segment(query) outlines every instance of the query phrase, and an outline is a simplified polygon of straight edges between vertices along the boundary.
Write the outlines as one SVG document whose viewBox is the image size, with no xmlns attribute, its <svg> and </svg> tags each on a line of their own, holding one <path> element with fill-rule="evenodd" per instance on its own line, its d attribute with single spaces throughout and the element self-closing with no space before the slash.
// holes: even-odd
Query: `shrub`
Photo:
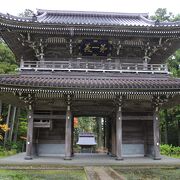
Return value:
<svg viewBox="0 0 180 180">
<path fill-rule="evenodd" d="M 161 154 L 164 155 L 175 157 L 179 157 L 180 159 L 180 147 L 178 146 L 176 147 L 171 145 L 165 144 L 164 144 L 160 146 Z"/>
</svg>

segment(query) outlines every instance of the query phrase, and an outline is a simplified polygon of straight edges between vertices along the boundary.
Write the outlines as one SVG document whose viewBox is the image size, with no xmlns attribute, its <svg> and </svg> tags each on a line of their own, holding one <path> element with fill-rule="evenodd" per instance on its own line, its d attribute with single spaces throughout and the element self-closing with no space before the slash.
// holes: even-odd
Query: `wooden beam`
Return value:
<svg viewBox="0 0 180 180">
<path fill-rule="evenodd" d="M 153 114 L 153 130 L 154 146 L 154 160 L 159 160 L 161 159 L 160 154 L 160 141 L 159 136 L 160 138 L 159 131 L 159 125 L 158 110 L 158 106 L 155 106 Z"/>
<path fill-rule="evenodd" d="M 34 116 L 33 108 L 30 104 L 29 106 L 28 113 L 27 117 L 28 121 L 27 138 L 26 143 L 26 154 L 25 158 L 26 160 L 30 160 L 32 159 L 33 151 L 33 123 L 34 119 L 33 114 Z"/>
<path fill-rule="evenodd" d="M 67 109 L 66 114 L 66 120 L 65 135 L 65 158 L 63 159 L 67 160 L 71 160 L 72 152 L 71 153 L 72 147 L 71 149 L 72 142 L 71 144 L 72 140 L 72 116 L 70 104 L 70 99 L 68 99 Z"/>
</svg>

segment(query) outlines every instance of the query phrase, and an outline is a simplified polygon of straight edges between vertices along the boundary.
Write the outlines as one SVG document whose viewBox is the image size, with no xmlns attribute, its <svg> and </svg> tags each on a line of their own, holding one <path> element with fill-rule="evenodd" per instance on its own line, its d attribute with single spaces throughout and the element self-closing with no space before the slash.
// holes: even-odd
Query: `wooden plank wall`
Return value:
<svg viewBox="0 0 180 180">
<path fill-rule="evenodd" d="M 122 125 L 123 127 L 122 126 L 123 135 L 122 133 L 123 144 L 142 144 L 144 143 L 143 136 L 143 130 L 142 121 L 132 121 L 128 120 L 130 121 L 123 121 Z"/>
<path fill-rule="evenodd" d="M 128 121 L 124 120 L 122 124 L 123 127 L 122 130 L 123 135 L 122 133 L 123 144 L 144 144 L 144 138 L 145 134 L 144 129 L 144 122 L 147 123 L 147 138 L 148 144 L 152 144 L 153 140 L 152 129 L 152 121 L 132 120 L 133 121 L 129 120 Z"/>
<path fill-rule="evenodd" d="M 35 137 L 36 141 L 38 141 L 39 144 L 64 144 L 65 142 L 65 112 L 47 111 L 36 111 L 35 113 L 35 117 L 43 117 L 44 121 L 45 119 L 49 120 L 48 119 L 52 120 L 52 128 L 34 128 L 36 129 L 36 133 Z"/>
</svg>

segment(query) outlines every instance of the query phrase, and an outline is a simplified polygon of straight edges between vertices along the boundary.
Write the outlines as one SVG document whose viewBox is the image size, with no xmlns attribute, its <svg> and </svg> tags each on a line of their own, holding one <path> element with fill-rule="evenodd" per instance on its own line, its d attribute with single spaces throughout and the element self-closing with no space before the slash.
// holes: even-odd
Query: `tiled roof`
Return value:
<svg viewBox="0 0 180 180">
<path fill-rule="evenodd" d="M 180 26 L 180 22 L 159 22 L 153 21 L 148 19 L 148 14 L 146 13 L 124 13 L 102 12 L 97 12 L 75 11 L 63 11 L 47 10 L 43 10 L 39 9 L 37 12 L 37 16 L 29 17 L 26 18 L 22 17 L 13 16 L 9 14 L 4 14 L 0 13 L 0 18 L 1 18 L 14 21 L 23 22 L 31 22 L 47 24 L 72 25 L 85 25 L 110 26 Z"/>
<path fill-rule="evenodd" d="M 148 14 L 144 14 L 120 13 L 111 13 L 91 12 L 83 12 L 63 11 L 54 11 L 42 10 L 38 10 L 38 14 L 37 19 L 38 22 L 47 23 L 67 24 L 82 25 L 117 25 L 136 26 L 146 26 L 153 25 L 155 21 L 150 21 L 145 18 L 146 16 L 147 18 Z"/>
<path fill-rule="evenodd" d="M 93 133 L 80 133 L 79 136 L 78 142 L 76 144 L 84 146 L 89 146 L 96 145 L 97 144 L 95 140 L 95 137 Z"/>
<path fill-rule="evenodd" d="M 51 73 L 45 74 L 29 74 L 7 75 L 0 75 L 0 86 L 22 87 L 31 88 L 45 88 L 72 89 L 76 90 L 80 89 L 87 90 L 93 89 L 112 90 L 141 90 L 149 91 L 150 90 L 157 90 L 161 91 L 170 90 L 180 90 L 180 79 L 176 78 L 172 78 L 167 76 L 160 77 L 154 77 L 157 75 L 141 75 L 137 74 L 129 75 L 130 74 L 124 75 L 117 75 L 107 74 L 107 75 L 103 73 L 103 76 L 98 74 L 78 73 L 80 74 L 74 73 L 74 74 L 66 72 L 62 74 L 55 74 Z"/>
</svg>

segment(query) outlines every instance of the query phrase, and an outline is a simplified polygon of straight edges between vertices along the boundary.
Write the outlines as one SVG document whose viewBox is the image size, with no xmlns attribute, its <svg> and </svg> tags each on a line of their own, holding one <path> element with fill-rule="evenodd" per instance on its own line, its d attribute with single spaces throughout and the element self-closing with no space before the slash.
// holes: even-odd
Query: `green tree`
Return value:
<svg viewBox="0 0 180 180">
<path fill-rule="evenodd" d="M 161 139 L 162 143 L 166 143 L 180 146 L 180 105 L 172 108 L 167 109 L 163 109 L 159 114 L 161 122 L 160 121 L 161 135 Z M 168 58 L 167 63 L 169 70 L 172 74 L 173 77 L 180 77 L 180 49 L 179 48 L 173 55 Z M 176 21 L 180 20 L 180 14 L 176 15 L 171 14 L 173 13 L 168 13 L 167 9 L 165 8 L 158 8 L 155 13 L 155 15 L 151 16 L 152 21 L 153 20 L 166 21 L 166 20 L 171 21 Z"/>
<path fill-rule="evenodd" d="M 2 41 L 0 41 L 0 63 L 3 62 L 5 62 L 11 64 L 16 64 L 15 57 L 14 55 L 7 45 Z"/>
<path fill-rule="evenodd" d="M 33 11 L 29 9 L 25 9 L 25 11 L 19 14 L 19 16 L 24 17 L 31 17 L 35 14 L 34 13 Z"/>
<path fill-rule="evenodd" d="M 15 72 L 17 68 L 17 66 L 14 54 L 12 52 L 6 44 L 1 40 L 0 43 L 0 74 L 2 74 L 15 73 Z"/>
<path fill-rule="evenodd" d="M 168 20 L 169 21 L 173 21 L 171 20 L 175 17 L 174 16 L 171 12 L 168 13 L 166 8 L 159 8 L 155 11 L 155 15 L 151 16 L 151 19 L 154 20 L 164 21 Z"/>
<path fill-rule="evenodd" d="M 178 50 L 171 56 L 169 58 L 167 62 L 168 63 L 168 67 L 170 71 L 174 77 L 180 77 L 180 49 Z"/>
</svg>

